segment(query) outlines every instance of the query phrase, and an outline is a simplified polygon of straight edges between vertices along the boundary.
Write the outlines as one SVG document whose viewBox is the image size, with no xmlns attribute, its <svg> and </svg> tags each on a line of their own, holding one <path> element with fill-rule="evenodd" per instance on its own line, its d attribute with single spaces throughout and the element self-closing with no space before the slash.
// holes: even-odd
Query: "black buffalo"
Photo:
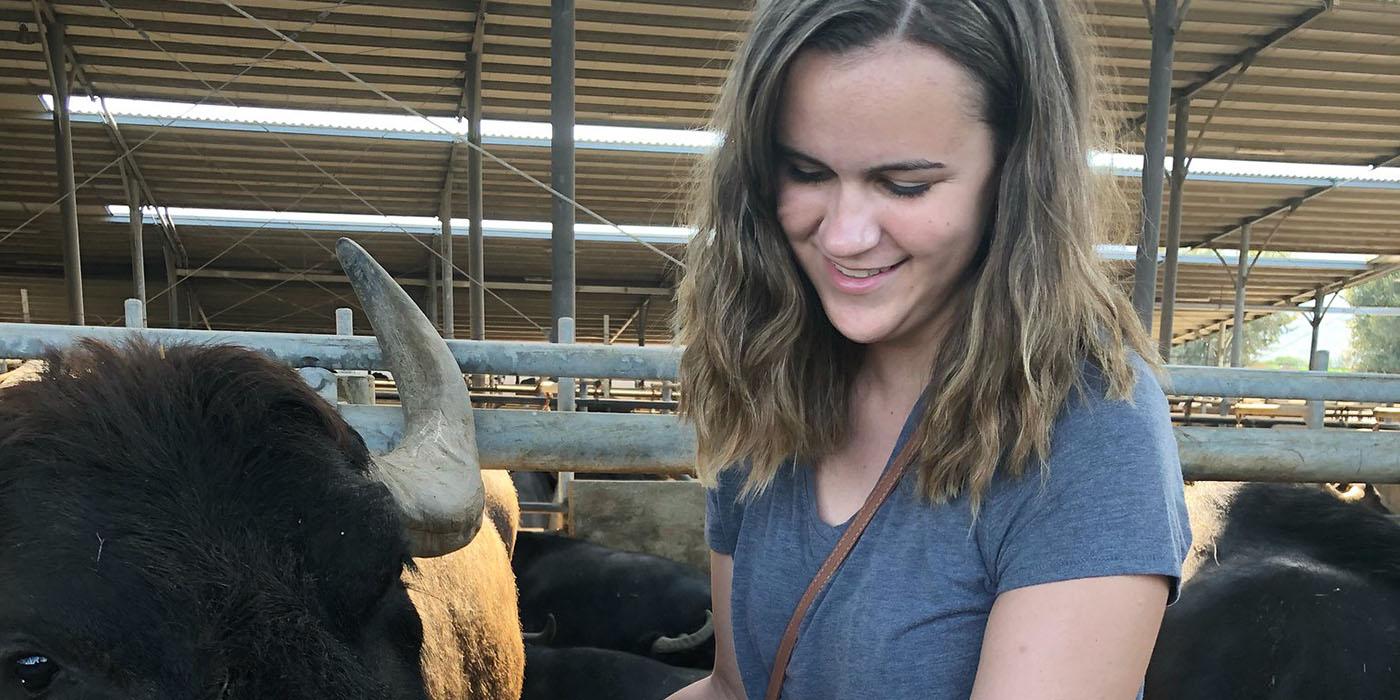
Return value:
<svg viewBox="0 0 1400 700">
<path fill-rule="evenodd" d="M 526 664 L 523 700 L 661 700 L 708 675 L 708 671 L 673 666 L 648 658 L 614 650 L 581 647 L 559 648 L 531 644 L 526 647 Z"/>
<path fill-rule="evenodd" d="M 1193 526 L 1202 541 L 1187 566 L 1192 575 L 1183 586 L 1179 602 L 1168 608 L 1147 675 L 1146 697 L 1150 700 L 1215 700 L 1233 698 L 1265 698 L 1285 700 L 1340 698 L 1363 700 L 1400 697 L 1400 526 L 1370 503 L 1346 503 L 1324 489 L 1310 486 L 1250 484 L 1236 488 L 1216 485 L 1205 495 L 1191 493 Z"/>
<path fill-rule="evenodd" d="M 526 630 L 544 629 L 554 617 L 553 647 L 594 647 L 638 654 L 678 666 L 709 668 L 713 667 L 714 646 L 709 579 L 704 574 L 688 566 L 658 556 L 615 550 L 597 544 L 556 535 L 522 532 L 518 536 L 512 564 L 519 588 L 520 613 Z"/>
<path fill-rule="evenodd" d="M 507 478 L 481 477 L 465 386 L 450 353 L 409 299 L 359 247 L 342 240 L 341 256 L 403 391 L 405 439 L 391 454 L 371 457 L 360 437 L 291 370 L 250 351 L 226 346 L 82 345 L 49 355 L 41 377 L 0 389 L 0 698 L 285 699 L 337 698 L 515 698 L 522 688 L 524 655 L 507 552 L 514 526 L 507 521 L 514 497 Z"/>
</svg>

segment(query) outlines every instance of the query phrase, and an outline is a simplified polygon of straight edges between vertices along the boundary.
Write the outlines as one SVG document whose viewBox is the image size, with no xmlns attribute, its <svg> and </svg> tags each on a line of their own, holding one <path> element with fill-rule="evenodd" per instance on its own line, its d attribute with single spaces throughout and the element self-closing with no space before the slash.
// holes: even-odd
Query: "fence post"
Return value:
<svg viewBox="0 0 1400 700">
<path fill-rule="evenodd" d="M 338 403 L 337 382 L 334 373 L 327 369 L 319 367 L 304 367 L 296 369 L 298 373 L 309 386 L 325 400 L 334 406 Z"/>
<path fill-rule="evenodd" d="M 361 405 L 373 405 L 375 401 L 375 392 L 372 378 L 367 370 L 343 370 L 337 373 L 337 388 L 339 393 L 343 394 L 347 403 Z M 336 334 L 342 336 L 354 336 L 353 309 L 341 307 L 336 309 L 335 315 L 336 321 Z"/>
<path fill-rule="evenodd" d="M 610 315 L 604 313 L 603 318 L 603 341 L 605 345 L 611 345 L 612 341 Z M 601 378 L 601 398 L 609 400 L 612 396 L 611 392 L 612 386 L 612 379 L 608 377 Z"/>
<path fill-rule="evenodd" d="M 137 298 L 129 298 L 124 301 L 125 321 L 126 328 L 141 329 L 146 328 L 144 306 L 141 300 Z"/>
<path fill-rule="evenodd" d="M 569 495 L 574 475 L 573 471 L 559 471 L 553 502 L 560 507 L 559 511 L 551 516 L 551 529 L 564 530 L 569 524 Z M 557 410 L 571 413 L 576 409 L 575 390 L 575 378 L 558 377 Z M 557 336 L 558 342 L 564 344 L 572 344 L 576 338 L 575 320 L 571 317 L 563 317 L 558 320 Z"/>
<path fill-rule="evenodd" d="M 1310 400 L 1308 403 L 1307 424 L 1309 428 L 1318 429 L 1325 427 L 1325 402 L 1321 400 Z M 1315 353 L 1311 359 L 1309 370 L 1326 373 L 1329 363 L 1329 351 L 1322 350 Z"/>
</svg>

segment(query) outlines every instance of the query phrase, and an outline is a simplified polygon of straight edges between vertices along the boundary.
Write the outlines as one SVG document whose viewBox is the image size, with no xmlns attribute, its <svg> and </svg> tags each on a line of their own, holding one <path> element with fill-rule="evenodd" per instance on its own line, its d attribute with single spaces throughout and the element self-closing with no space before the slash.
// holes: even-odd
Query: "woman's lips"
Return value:
<svg viewBox="0 0 1400 700">
<path fill-rule="evenodd" d="M 831 281 L 838 290 L 849 293 L 867 293 L 877 288 L 898 271 L 905 261 L 901 261 L 892 265 L 874 268 L 848 268 L 836 264 L 827 258 L 826 264 Z"/>
</svg>

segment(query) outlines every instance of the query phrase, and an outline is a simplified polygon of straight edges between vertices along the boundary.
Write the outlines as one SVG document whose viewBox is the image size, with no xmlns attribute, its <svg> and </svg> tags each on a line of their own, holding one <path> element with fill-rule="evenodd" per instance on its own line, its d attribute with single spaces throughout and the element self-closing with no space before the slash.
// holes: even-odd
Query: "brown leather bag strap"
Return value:
<svg viewBox="0 0 1400 700">
<path fill-rule="evenodd" d="M 801 625 L 810 607 L 845 560 L 862 534 L 881 506 L 894 491 L 906 470 L 915 440 L 909 439 L 895 459 L 894 463 L 881 477 L 809 585 L 793 613 L 780 642 L 765 695 L 765 700 L 776 700 L 780 698 L 790 658 L 796 644 Z"/>
</svg>

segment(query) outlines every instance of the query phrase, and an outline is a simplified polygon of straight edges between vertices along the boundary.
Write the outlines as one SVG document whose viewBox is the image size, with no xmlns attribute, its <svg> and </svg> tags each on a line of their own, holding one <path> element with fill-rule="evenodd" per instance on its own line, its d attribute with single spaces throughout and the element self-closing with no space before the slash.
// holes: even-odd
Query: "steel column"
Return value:
<svg viewBox="0 0 1400 700">
<path fill-rule="evenodd" d="M 134 329 L 142 329 L 146 328 L 146 313 L 144 308 L 144 304 L 140 299 L 132 298 L 127 298 L 124 303 L 124 318 L 126 327 Z"/>
<path fill-rule="evenodd" d="M 359 405 L 374 405 L 375 399 L 373 380 L 367 370 L 342 370 L 338 373 L 337 382 L 338 395 L 344 396 L 346 402 Z M 336 335 L 341 336 L 354 336 L 353 309 L 342 307 L 335 310 Z"/>
<path fill-rule="evenodd" d="M 1231 354 L 1231 367 L 1243 367 L 1244 328 L 1245 318 L 1245 297 L 1249 272 L 1249 258 L 1251 226 L 1247 224 L 1241 228 L 1240 245 L 1235 278 L 1235 292 Z"/>
<path fill-rule="evenodd" d="M 22 322 L 27 324 L 31 322 L 29 299 L 27 288 L 21 288 L 20 291 L 21 313 Z"/>
<path fill-rule="evenodd" d="M 125 180 L 130 211 L 129 219 L 131 256 L 132 261 L 133 297 L 141 302 L 143 314 L 148 301 L 145 274 L 145 262 L 143 232 L 143 217 L 141 211 L 140 185 L 134 171 Z"/>
<path fill-rule="evenodd" d="M 1150 332 L 1154 310 L 1157 270 L 1156 259 L 1159 243 L 1167 123 L 1171 92 L 1174 40 L 1176 28 L 1176 0 L 1156 0 L 1156 8 L 1152 22 L 1153 37 L 1149 83 L 1149 91 L 1142 185 L 1142 228 L 1137 250 L 1134 286 L 1132 300 L 1143 327 Z"/>
<path fill-rule="evenodd" d="M 574 205 L 563 198 L 573 199 L 575 195 L 575 155 L 574 132 L 575 108 L 575 0 L 552 0 L 550 32 L 551 46 L 551 186 L 564 197 L 552 198 L 552 328 L 557 333 L 561 318 L 575 318 L 575 251 L 574 234 L 575 218 Z"/>
<path fill-rule="evenodd" d="M 69 310 L 69 322 L 75 325 L 85 325 L 85 318 L 80 246 L 76 202 L 76 193 L 68 102 L 70 94 L 65 56 L 65 27 L 60 21 L 46 21 L 46 30 L 49 66 L 52 85 L 55 150 L 64 235 L 62 249 Z"/>
<path fill-rule="evenodd" d="M 430 253 L 427 268 L 427 281 L 424 293 L 424 308 L 425 314 L 435 328 L 441 329 L 439 314 L 438 296 L 440 291 L 440 286 L 438 282 L 438 267 L 436 254 Z"/>
<path fill-rule="evenodd" d="M 470 218 L 469 243 L 469 270 L 472 277 L 470 291 L 471 339 L 485 340 L 484 246 L 483 177 L 481 146 L 482 142 L 481 120 L 482 116 L 481 81 L 482 77 L 482 55 L 475 45 L 468 59 L 468 140 L 473 147 L 468 150 L 468 213 Z"/>
<path fill-rule="evenodd" d="M 602 321 L 602 336 L 604 345 L 612 345 L 611 322 L 610 314 L 604 314 Z M 611 398 L 611 392 L 612 378 L 601 378 L 601 394 L 602 398 Z"/>
<path fill-rule="evenodd" d="M 442 336 L 449 339 L 455 336 L 454 302 L 452 284 L 454 277 L 452 229 L 451 225 L 453 188 L 453 162 L 449 156 L 448 171 L 445 180 L 440 204 L 439 215 L 441 227 L 439 241 L 441 298 Z"/>
<path fill-rule="evenodd" d="M 559 471 L 553 501 L 559 507 L 559 511 L 551 520 L 554 529 L 561 530 L 568 526 L 569 520 L 569 499 L 574 472 L 570 471 Z M 557 412 L 570 413 L 576 411 L 575 378 L 559 376 L 557 387 Z M 576 336 L 575 319 L 570 317 L 560 318 L 556 330 L 558 342 L 570 344 L 574 343 Z"/>
<path fill-rule="evenodd" d="M 1325 402 L 1321 400 L 1310 400 L 1308 403 L 1307 424 L 1309 428 L 1317 429 L 1325 427 Z M 1316 351 L 1309 357 L 1310 371 L 1316 371 L 1326 374 L 1329 362 L 1329 353 L 1325 351 Z"/>
<path fill-rule="evenodd" d="M 639 309 L 637 317 L 637 338 L 639 347 L 644 347 L 646 344 L 646 337 L 648 317 L 649 303 L 650 299 L 645 299 Z"/>
<path fill-rule="evenodd" d="M 181 295 L 178 286 L 179 280 L 177 272 L 178 268 L 176 263 L 174 251 L 167 244 L 163 249 L 167 284 L 166 295 L 166 302 L 169 308 L 169 328 L 179 328 L 181 322 L 180 305 Z"/>
<path fill-rule="evenodd" d="M 1318 358 L 1320 335 L 1320 326 L 1326 311 L 1323 306 L 1323 300 L 1324 294 L 1319 287 L 1314 299 L 1314 309 L 1309 320 L 1311 327 L 1311 335 L 1309 357 L 1310 369 L 1318 369 L 1314 364 Z"/>
<path fill-rule="evenodd" d="M 1162 306 L 1159 322 L 1159 352 L 1164 361 L 1169 362 L 1171 353 L 1179 256 L 1183 190 L 1187 172 L 1186 168 L 1187 146 L 1190 116 L 1190 99 L 1182 99 L 1177 104 L 1176 109 L 1173 140 L 1173 164 L 1168 219 L 1165 266 L 1163 271 Z"/>
</svg>

